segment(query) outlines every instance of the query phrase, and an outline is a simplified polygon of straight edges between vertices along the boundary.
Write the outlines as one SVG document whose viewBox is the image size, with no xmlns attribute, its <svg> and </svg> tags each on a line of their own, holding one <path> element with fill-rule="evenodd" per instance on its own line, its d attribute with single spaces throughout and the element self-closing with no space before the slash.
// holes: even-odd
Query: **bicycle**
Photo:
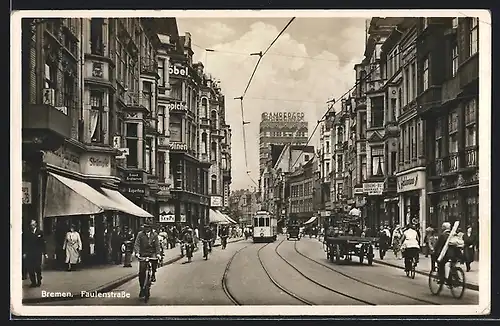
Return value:
<svg viewBox="0 0 500 326">
<path fill-rule="evenodd" d="M 457 261 L 450 261 L 450 270 L 448 276 L 444 282 L 440 282 L 440 280 L 438 272 L 438 268 L 434 268 L 434 265 L 429 275 L 429 286 L 430 290 L 433 295 L 439 295 L 442 290 L 444 284 L 446 284 L 455 299 L 460 299 L 464 296 L 466 280 L 465 279 L 465 274 L 463 270 L 460 266 L 456 266 Z M 432 287 L 437 284 L 437 289 Z"/>
<path fill-rule="evenodd" d="M 408 264 L 410 265 L 410 269 L 407 269 L 405 265 L 405 268 L 406 276 L 411 278 L 414 279 L 415 277 L 416 268 L 417 264 L 416 260 L 414 257 L 410 257 L 409 259 L 408 257 Z"/>
<path fill-rule="evenodd" d="M 151 261 L 158 261 L 158 258 L 154 257 L 138 257 L 138 260 L 146 262 L 147 264 L 146 274 L 143 287 L 144 299 L 146 303 L 147 303 L 150 297 L 150 290 L 152 283 L 151 278 L 152 280 L 152 266 Z"/>
</svg>

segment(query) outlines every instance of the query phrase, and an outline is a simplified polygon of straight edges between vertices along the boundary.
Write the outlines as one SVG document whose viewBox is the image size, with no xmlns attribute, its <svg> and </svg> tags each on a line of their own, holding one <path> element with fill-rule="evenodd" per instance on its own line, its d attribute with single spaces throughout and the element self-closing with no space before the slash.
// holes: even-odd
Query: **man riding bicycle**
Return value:
<svg viewBox="0 0 500 326">
<path fill-rule="evenodd" d="M 415 229 L 415 225 L 409 224 L 406 229 L 403 233 L 401 240 L 402 248 L 404 248 L 403 255 L 405 262 L 405 271 L 410 271 L 412 267 L 411 264 L 412 258 L 416 265 L 419 261 L 420 243 L 420 239 L 416 230 Z"/>
<path fill-rule="evenodd" d="M 160 260 L 161 258 L 161 254 L 160 243 L 157 235 L 152 229 L 151 225 L 146 222 L 143 226 L 143 230 L 138 233 L 134 246 L 134 250 L 136 257 L 154 257 Z M 141 260 L 139 263 L 139 274 L 140 292 L 139 297 L 143 297 L 144 293 L 143 289 L 146 275 L 146 272 L 148 267 L 147 262 Z M 152 273 L 151 282 L 155 282 L 156 280 L 155 276 L 158 262 L 157 260 L 150 260 L 151 265 L 152 269 Z"/>
<path fill-rule="evenodd" d="M 459 257 L 460 257 L 458 248 L 450 243 L 446 252 L 442 259 L 438 262 L 437 260 L 450 235 L 451 231 L 451 223 L 445 221 L 442 225 L 442 231 L 438 238 L 434 248 L 435 261 L 437 262 L 439 281 L 442 285 L 445 281 L 445 265 L 449 262 L 456 263 Z"/>
<path fill-rule="evenodd" d="M 202 240 L 208 241 L 207 242 L 209 247 L 208 248 L 210 253 L 212 250 L 213 232 L 211 228 L 208 225 L 204 227 L 202 234 Z"/>
</svg>

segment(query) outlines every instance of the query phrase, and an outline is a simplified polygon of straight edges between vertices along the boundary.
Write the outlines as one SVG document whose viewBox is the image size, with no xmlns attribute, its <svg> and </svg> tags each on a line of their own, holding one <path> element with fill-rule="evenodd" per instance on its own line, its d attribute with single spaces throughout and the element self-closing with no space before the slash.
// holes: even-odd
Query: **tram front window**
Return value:
<svg viewBox="0 0 500 326">
<path fill-rule="evenodd" d="M 270 219 L 269 218 L 265 218 L 265 226 L 268 227 L 270 226 Z"/>
</svg>

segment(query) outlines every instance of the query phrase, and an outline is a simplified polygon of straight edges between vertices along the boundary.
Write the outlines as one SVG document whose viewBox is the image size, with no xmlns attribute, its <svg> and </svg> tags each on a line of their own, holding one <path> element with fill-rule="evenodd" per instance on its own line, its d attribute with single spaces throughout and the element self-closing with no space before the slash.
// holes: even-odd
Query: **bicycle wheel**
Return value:
<svg viewBox="0 0 500 326">
<path fill-rule="evenodd" d="M 461 299 L 464 293 L 465 289 L 465 275 L 461 267 L 454 267 L 450 273 L 450 287 L 452 294 L 453 297 L 457 299 Z"/>
<path fill-rule="evenodd" d="M 146 303 L 148 302 L 150 295 L 150 291 L 151 277 L 150 272 L 151 271 L 147 270 L 144 282 L 144 288 L 143 286 L 144 295 L 144 299 Z"/>
<path fill-rule="evenodd" d="M 148 284 L 145 288 L 145 296 L 144 298 L 146 304 L 149 300 L 150 296 L 150 284 Z"/>
<path fill-rule="evenodd" d="M 437 269 L 434 269 L 429 273 L 428 284 L 432 294 L 435 295 L 439 295 L 442 290 L 443 284 L 440 284 L 439 281 L 439 277 Z"/>
<path fill-rule="evenodd" d="M 416 269 L 416 265 L 412 260 L 412 263 L 410 272 L 410 276 L 413 280 L 415 277 Z"/>
</svg>

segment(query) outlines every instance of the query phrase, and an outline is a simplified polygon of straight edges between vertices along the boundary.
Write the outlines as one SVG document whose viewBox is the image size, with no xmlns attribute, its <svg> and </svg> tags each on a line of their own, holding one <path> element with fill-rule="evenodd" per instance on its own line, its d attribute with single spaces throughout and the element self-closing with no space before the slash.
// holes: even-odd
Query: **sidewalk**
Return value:
<svg viewBox="0 0 500 326">
<path fill-rule="evenodd" d="M 58 270 L 51 270 L 43 271 L 43 278 L 41 287 L 37 288 L 29 288 L 30 280 L 23 280 L 23 304 L 29 304 L 67 300 L 81 299 L 81 291 L 105 293 L 110 291 L 130 281 L 138 276 L 138 261 L 134 258 L 131 264 L 133 267 L 126 268 L 122 265 L 114 265 L 110 264 L 106 265 L 88 267 L 80 270 L 69 272 Z M 163 266 L 171 264 L 181 259 L 179 244 L 176 248 L 165 250 L 165 254 Z M 228 240 L 228 243 L 244 240 L 244 238 L 234 238 Z M 220 243 L 215 245 L 220 247 Z"/>
<path fill-rule="evenodd" d="M 479 273 L 478 269 L 479 267 L 479 262 L 476 261 L 471 264 L 471 272 L 465 272 L 465 265 L 462 267 L 465 273 L 466 284 L 466 288 L 477 291 L 479 291 L 479 281 L 478 283 Z M 380 260 L 378 250 L 375 254 L 374 262 L 381 264 L 390 266 L 402 269 L 404 269 L 404 259 L 396 259 L 392 251 L 388 251 L 385 256 L 383 260 Z M 425 256 L 421 254 L 420 257 L 416 272 L 423 275 L 428 276 L 431 269 L 431 261 L 430 257 L 426 258 Z"/>
</svg>

